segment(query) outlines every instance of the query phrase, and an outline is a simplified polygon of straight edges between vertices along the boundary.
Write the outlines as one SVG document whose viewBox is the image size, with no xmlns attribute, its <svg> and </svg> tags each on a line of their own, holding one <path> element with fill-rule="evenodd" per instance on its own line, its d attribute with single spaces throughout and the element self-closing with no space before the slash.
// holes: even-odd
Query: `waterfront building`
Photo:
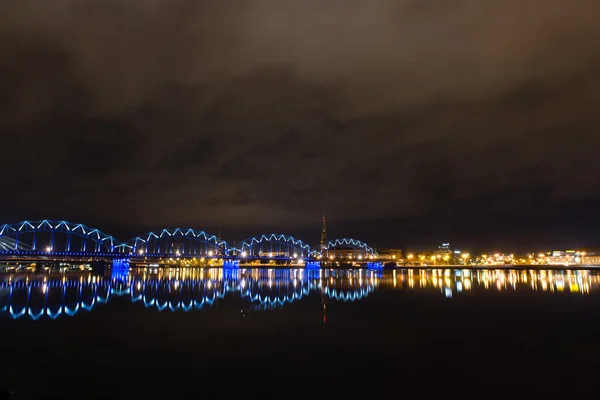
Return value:
<svg viewBox="0 0 600 400">
<path fill-rule="evenodd" d="M 549 265 L 572 265 L 577 263 L 578 252 L 574 250 L 565 250 L 567 251 L 559 250 L 555 250 L 547 254 L 545 258 L 545 262 Z"/>
<path fill-rule="evenodd" d="M 386 248 L 382 249 L 377 249 L 378 259 L 382 261 L 394 262 L 398 262 L 402 259 L 403 255 L 402 250 L 397 249 Z"/>
</svg>

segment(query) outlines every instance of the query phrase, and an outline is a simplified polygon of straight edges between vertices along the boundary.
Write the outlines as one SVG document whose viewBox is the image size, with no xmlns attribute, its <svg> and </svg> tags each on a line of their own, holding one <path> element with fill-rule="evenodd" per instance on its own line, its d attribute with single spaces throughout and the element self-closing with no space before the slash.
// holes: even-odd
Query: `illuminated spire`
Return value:
<svg viewBox="0 0 600 400">
<path fill-rule="evenodd" d="M 320 247 L 323 248 L 326 242 L 327 237 L 326 228 L 326 221 L 325 212 L 323 209 L 322 220 L 322 225 L 321 234 Z"/>
<path fill-rule="evenodd" d="M 220 229 L 219 231 L 218 229 L 217 234 L 218 243 L 217 246 L 218 246 L 217 249 L 218 254 L 223 254 L 224 252 L 223 245 L 224 245 L 222 241 Z"/>
</svg>

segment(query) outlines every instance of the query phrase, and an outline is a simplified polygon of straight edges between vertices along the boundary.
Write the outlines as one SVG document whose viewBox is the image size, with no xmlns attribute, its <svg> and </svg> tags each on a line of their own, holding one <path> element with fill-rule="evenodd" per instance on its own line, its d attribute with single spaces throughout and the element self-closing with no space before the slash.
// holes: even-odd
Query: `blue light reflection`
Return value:
<svg viewBox="0 0 600 400">
<path fill-rule="evenodd" d="M 243 269 L 239 268 L 218 268 L 192 269 L 165 269 L 151 273 L 152 269 L 135 272 L 125 268 L 113 269 L 111 276 L 98 276 L 88 272 L 60 274 L 13 274 L 0 276 L 0 316 L 8 316 L 13 319 L 28 318 L 35 321 L 44 318 L 54 319 L 91 311 L 96 307 L 107 303 L 117 297 L 124 297 L 135 303 L 161 311 L 188 312 L 214 306 L 227 296 L 237 296 L 247 301 L 251 310 L 268 310 L 277 309 L 315 293 L 337 301 L 352 302 L 364 299 L 375 290 L 382 274 L 375 271 L 355 270 L 342 271 L 299 269 Z"/>
</svg>

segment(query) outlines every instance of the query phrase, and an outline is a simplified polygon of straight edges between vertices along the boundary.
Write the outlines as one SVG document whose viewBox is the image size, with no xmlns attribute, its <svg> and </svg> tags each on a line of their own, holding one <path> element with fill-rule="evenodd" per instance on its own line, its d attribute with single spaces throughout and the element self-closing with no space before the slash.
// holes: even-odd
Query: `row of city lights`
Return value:
<svg viewBox="0 0 600 400">
<path fill-rule="evenodd" d="M 450 258 L 450 256 L 446 255 L 443 256 L 438 254 L 439 255 L 433 255 L 429 258 L 433 261 L 435 261 L 439 259 L 443 259 L 444 261 L 448 261 Z M 470 254 L 468 253 L 462 253 L 461 256 L 465 261 L 470 258 Z M 424 255 L 420 255 L 419 258 L 421 261 L 425 261 L 428 257 Z M 414 255 L 412 254 L 408 254 L 407 257 L 408 260 L 412 260 L 414 259 Z"/>
<path fill-rule="evenodd" d="M 248 256 L 248 254 L 246 251 L 242 251 L 240 254 L 240 256 L 244 258 Z M 207 253 L 210 258 L 216 254 L 211 250 Z M 145 250 L 141 249 L 138 252 L 139 255 L 143 255 Z M 181 255 L 181 253 L 179 250 L 175 252 L 176 257 Z M 294 252 L 293 257 L 294 258 L 299 258 L 298 254 Z M 268 253 L 268 257 L 272 257 L 274 256 L 273 253 Z"/>
<path fill-rule="evenodd" d="M 355 259 L 362 260 L 363 258 L 368 259 L 374 259 L 373 255 L 366 256 L 358 255 Z M 248 253 L 246 251 L 242 251 L 240 254 L 241 257 L 244 258 L 248 257 Z M 212 250 L 207 253 L 210 258 L 216 254 Z M 297 259 L 301 258 L 297 253 L 293 253 L 293 258 Z M 345 257 L 338 257 L 343 258 L 353 259 L 354 257 L 353 255 L 349 255 Z M 332 260 L 336 259 L 336 255 L 330 255 L 328 258 Z M 139 255 L 143 255 L 145 250 L 141 249 L 138 252 Z M 274 257 L 274 253 L 268 253 L 267 256 L 271 258 Z M 176 250 L 175 255 L 177 256 L 181 256 L 181 252 Z M 318 254 L 317 259 L 321 259 L 324 257 Z M 393 259 L 396 259 L 396 256 L 394 254 Z"/>
<path fill-rule="evenodd" d="M 440 260 L 449 261 L 451 258 L 451 256 L 447 254 L 442 256 L 441 254 L 433 255 L 430 256 L 422 255 L 415 256 L 414 254 L 410 253 L 406 257 L 408 261 L 415 260 L 425 261 L 430 260 L 435 261 Z M 494 254 L 483 254 L 477 257 L 478 260 L 499 259 L 503 258 L 512 259 L 516 258 L 514 254 L 505 255 L 505 254 L 496 253 Z M 537 256 L 533 254 L 529 254 L 525 257 L 530 260 L 539 259 L 537 260 L 542 260 L 551 257 L 543 253 L 539 253 Z M 456 254 L 465 261 L 471 259 L 471 255 L 468 253 L 460 253 Z M 576 252 L 580 257 L 584 257 L 587 255 L 586 252 Z"/>
<path fill-rule="evenodd" d="M 358 260 L 362 260 L 363 258 L 374 259 L 374 256 L 372 255 L 367 256 L 369 257 L 363 257 L 363 255 L 359 255 L 356 257 Z M 343 259 L 341 258 L 353 259 L 354 257 L 354 256 L 350 254 L 345 257 L 341 256 L 337 258 Z M 328 258 L 331 260 L 337 259 L 335 255 L 330 255 Z M 318 254 L 317 259 L 322 259 L 323 256 Z"/>
<path fill-rule="evenodd" d="M 418 260 L 423 261 L 429 260 L 434 261 L 440 260 L 449 261 L 450 259 L 450 255 L 442 255 L 439 254 L 430 256 L 422 255 L 418 256 Z M 363 258 L 374 259 L 373 255 L 363 257 L 363 255 L 354 256 L 350 254 L 351 255 L 337 257 L 340 258 L 344 258 L 351 259 L 355 258 L 361 261 Z M 494 256 L 485 254 L 481 255 L 481 259 L 485 261 L 489 258 L 497 258 L 495 259 L 505 257 L 497 252 Z M 466 263 L 472 256 L 468 253 L 460 253 L 460 257 Z M 409 261 L 417 259 L 416 255 L 409 253 L 406 258 Z M 545 254 L 541 253 L 537 255 L 537 259 L 543 260 L 547 257 Z M 212 257 L 216 255 L 212 249 L 207 252 L 208 257 Z M 249 254 L 245 251 L 243 251 L 239 254 L 242 258 L 246 258 Z M 44 250 L 49 253 L 53 251 L 53 247 L 49 246 Z M 532 260 L 536 257 L 532 254 L 529 254 L 527 259 Z M 583 252 L 577 252 L 581 257 L 585 257 L 587 253 Z M 145 253 L 143 249 L 138 250 L 138 255 L 142 255 Z M 297 259 L 300 258 L 297 253 L 293 253 L 293 258 Z M 328 258 L 332 260 L 336 259 L 336 255 L 330 255 Z M 181 256 L 181 252 L 179 250 L 175 252 L 175 256 Z M 272 253 L 268 253 L 268 257 L 272 258 L 275 255 Z M 510 254 L 508 258 L 513 259 L 515 258 L 514 254 Z M 323 255 L 318 255 L 316 259 L 322 259 Z M 391 258 L 396 259 L 395 254 Z"/>
</svg>

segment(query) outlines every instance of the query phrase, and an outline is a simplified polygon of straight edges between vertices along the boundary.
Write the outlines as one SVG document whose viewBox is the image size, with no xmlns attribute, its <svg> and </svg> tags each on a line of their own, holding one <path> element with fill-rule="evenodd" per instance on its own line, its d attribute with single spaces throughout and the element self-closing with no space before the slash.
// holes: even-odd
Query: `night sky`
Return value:
<svg viewBox="0 0 600 400">
<path fill-rule="evenodd" d="M 284 232 L 315 244 L 319 239 L 321 209 L 327 212 L 330 237 L 356 237 L 373 245 L 407 248 L 435 246 L 444 239 L 462 246 L 506 247 L 600 245 L 600 2 L 596 0 L 301 0 L 230 1 L 174 0 L 3 0 L 0 5 L 0 163 L 2 174 L 0 223 L 32 219 L 65 219 L 97 227 L 122 239 L 161 227 L 192 227 L 220 233 L 229 241 L 260 233 Z"/>
</svg>

